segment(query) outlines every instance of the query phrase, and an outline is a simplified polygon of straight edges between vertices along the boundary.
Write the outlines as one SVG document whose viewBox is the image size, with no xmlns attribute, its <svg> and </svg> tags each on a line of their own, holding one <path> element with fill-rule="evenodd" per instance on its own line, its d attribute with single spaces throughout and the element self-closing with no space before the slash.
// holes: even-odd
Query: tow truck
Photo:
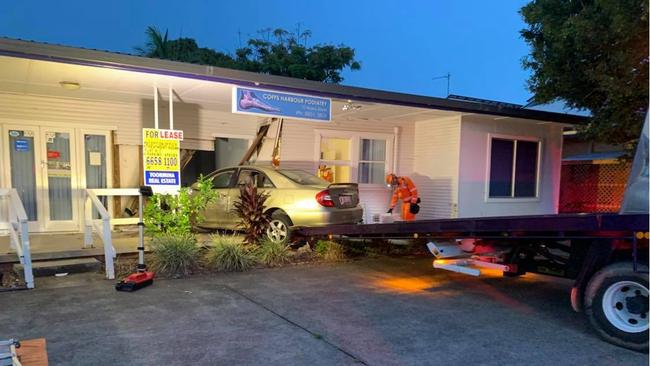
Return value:
<svg viewBox="0 0 650 366">
<path fill-rule="evenodd" d="M 479 276 L 483 267 L 503 271 L 503 276 L 514 277 L 523 275 L 527 272 L 573 279 L 574 283 L 570 293 L 571 305 L 576 312 L 584 312 L 593 329 L 607 342 L 638 351 L 647 352 L 649 336 L 648 245 L 649 234 L 648 195 L 648 116 L 646 115 L 620 212 L 613 214 L 568 214 L 442 219 L 405 222 L 296 228 L 293 235 L 309 240 L 321 238 L 396 239 L 424 239 L 432 255 L 434 268 Z"/>
</svg>

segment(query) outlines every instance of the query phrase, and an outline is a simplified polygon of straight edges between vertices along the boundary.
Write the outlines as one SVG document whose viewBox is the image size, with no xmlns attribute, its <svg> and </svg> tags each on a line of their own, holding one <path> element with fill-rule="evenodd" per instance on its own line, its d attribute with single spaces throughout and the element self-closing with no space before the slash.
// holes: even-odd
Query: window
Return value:
<svg viewBox="0 0 650 366">
<path fill-rule="evenodd" d="M 327 184 L 328 182 L 317 177 L 307 172 L 300 170 L 278 170 L 277 172 L 294 182 L 301 185 L 320 185 Z"/>
<path fill-rule="evenodd" d="M 393 141 L 394 136 L 390 134 L 351 131 L 316 130 L 317 139 L 320 143 L 316 150 L 317 155 L 315 157 L 318 162 L 317 170 L 312 173 L 327 181 L 334 183 L 355 183 L 372 185 L 384 187 L 385 175 L 393 169 L 391 162 Z"/>
<path fill-rule="evenodd" d="M 266 175 L 262 174 L 261 174 L 256 178 L 258 179 L 257 184 L 258 188 L 275 188 L 275 186 L 272 182 Z"/>
<path fill-rule="evenodd" d="M 250 140 L 242 138 L 234 138 L 216 137 L 214 144 L 214 163 L 215 169 L 220 169 L 238 165 L 238 164 L 248 149 Z"/>
<path fill-rule="evenodd" d="M 181 161 L 186 163 L 181 164 L 182 168 L 181 173 L 181 184 L 183 187 L 190 186 L 196 182 L 201 174 L 205 176 L 216 170 L 215 163 L 215 155 L 214 151 L 190 150 L 181 149 Z M 189 163 L 185 158 L 189 157 Z"/>
<path fill-rule="evenodd" d="M 511 139 L 493 138 L 491 142 L 489 183 L 489 198 L 531 198 L 537 196 L 538 165 L 539 141 L 515 140 Z"/>
<path fill-rule="evenodd" d="M 234 173 L 234 170 L 229 170 L 227 171 L 220 172 L 216 174 L 215 174 L 212 181 L 214 190 L 215 189 L 220 189 L 229 188 L 232 177 Z"/>
<path fill-rule="evenodd" d="M 338 183 L 351 182 L 352 180 L 351 157 L 352 143 L 351 139 L 333 138 L 324 137 L 321 139 L 320 150 L 320 165 L 324 165 L 332 171 L 332 183 Z"/>
<path fill-rule="evenodd" d="M 360 139 L 360 148 L 358 183 L 377 184 L 383 184 L 384 182 L 386 171 L 386 140 L 364 139 Z"/>
<path fill-rule="evenodd" d="M 247 183 L 249 180 L 253 183 L 255 187 L 260 188 L 275 188 L 275 187 L 265 174 L 254 170 L 245 169 L 240 171 L 238 179 L 238 185 L 242 185 Z"/>
</svg>

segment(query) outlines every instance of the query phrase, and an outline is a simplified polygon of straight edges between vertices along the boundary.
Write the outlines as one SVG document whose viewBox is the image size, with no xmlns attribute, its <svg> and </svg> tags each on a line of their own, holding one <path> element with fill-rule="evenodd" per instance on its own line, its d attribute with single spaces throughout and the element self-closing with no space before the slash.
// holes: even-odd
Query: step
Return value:
<svg viewBox="0 0 650 366">
<path fill-rule="evenodd" d="M 100 271 L 102 267 L 102 263 L 94 258 L 78 258 L 74 259 L 57 260 L 33 262 L 32 266 L 34 277 L 41 277 L 52 276 L 58 273 L 72 273 L 95 272 Z M 23 273 L 23 265 L 18 263 L 13 266 L 14 270 L 18 273 Z"/>
<path fill-rule="evenodd" d="M 62 259 L 87 258 L 90 257 L 100 257 L 104 256 L 104 251 L 100 248 L 87 248 L 89 249 L 68 250 L 64 251 L 42 252 L 33 252 L 31 256 L 32 258 L 32 262 L 39 261 L 46 261 Z M 7 263 L 16 263 L 20 261 L 18 257 L 14 252 L 13 253 L 0 255 L 0 264 Z M 118 251 L 118 255 L 138 253 L 135 249 Z"/>
</svg>

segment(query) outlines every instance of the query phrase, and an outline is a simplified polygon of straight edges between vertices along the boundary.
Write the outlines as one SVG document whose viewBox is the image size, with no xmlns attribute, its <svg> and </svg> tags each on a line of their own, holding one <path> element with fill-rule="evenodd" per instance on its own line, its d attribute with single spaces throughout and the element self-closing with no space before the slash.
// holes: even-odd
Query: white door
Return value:
<svg viewBox="0 0 650 366">
<path fill-rule="evenodd" d="M 37 126 L 15 125 L 4 125 L 3 131 L 4 165 L 5 186 L 9 186 L 16 189 L 25 209 L 29 222 L 30 231 L 42 231 L 43 212 L 41 206 L 42 187 L 41 182 L 42 178 L 41 159 L 40 131 Z"/>
<path fill-rule="evenodd" d="M 83 212 L 83 188 L 110 188 L 112 160 L 111 139 L 110 131 L 50 126 L 4 125 L 2 143 L 4 151 L 4 184 L 17 190 L 29 219 L 30 231 L 78 231 L 82 226 Z M 100 197 L 106 206 L 106 197 Z"/>
<path fill-rule="evenodd" d="M 43 222 L 45 230 L 62 231 L 79 230 L 79 200 L 77 156 L 75 132 L 74 128 L 56 127 L 40 127 L 41 148 L 40 157 L 41 161 L 42 193 Z"/>
<path fill-rule="evenodd" d="M 94 189 L 101 188 L 107 188 L 111 186 L 112 174 L 110 167 L 112 167 L 111 132 L 106 130 L 86 129 L 77 130 L 78 143 L 79 179 L 79 189 L 82 190 L 86 188 Z M 111 213 L 108 196 L 99 196 L 99 200 L 103 203 L 107 210 Z M 84 204 L 84 200 L 79 199 L 79 212 L 83 215 L 85 209 Z M 98 213 L 93 208 L 93 217 L 99 218 Z"/>
</svg>

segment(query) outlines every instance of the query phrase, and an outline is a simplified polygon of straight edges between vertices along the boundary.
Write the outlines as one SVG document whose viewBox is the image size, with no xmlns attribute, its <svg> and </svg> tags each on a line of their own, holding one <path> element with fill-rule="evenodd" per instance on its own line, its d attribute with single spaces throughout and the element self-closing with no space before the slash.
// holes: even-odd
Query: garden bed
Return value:
<svg viewBox="0 0 650 366">
<path fill-rule="evenodd" d="M 235 201 L 233 211 L 239 219 L 238 229 L 242 235 L 211 234 L 207 239 L 204 234 L 193 233 L 192 228 L 199 227 L 204 218 L 202 214 L 206 206 L 218 199 L 213 192 L 211 178 L 200 177 L 193 189 L 183 188 L 176 195 L 156 194 L 148 198 L 144 211 L 145 232 L 151 240 L 146 242 L 149 252 L 145 257 L 146 266 L 159 277 L 179 278 L 197 274 L 220 272 L 238 272 L 259 268 L 278 267 L 325 262 L 339 262 L 351 260 L 355 258 L 395 253 L 405 250 L 385 241 L 371 242 L 337 242 L 329 240 L 320 240 L 295 248 L 286 244 L 287 235 L 281 236 L 271 230 L 269 224 L 271 217 L 267 212 L 265 203 L 269 195 L 263 191 L 258 191 L 256 186 L 251 182 L 240 186 L 239 198 Z M 137 256 L 130 257 L 120 256 L 116 261 L 116 274 L 118 278 L 130 274 L 136 267 Z"/>
<path fill-rule="evenodd" d="M 15 272 L 12 264 L 6 264 L 4 265 L 0 265 L 0 290 L 11 290 L 16 289 L 25 288 L 26 285 L 24 281 L 22 276 Z"/>
<path fill-rule="evenodd" d="M 253 261 L 243 271 L 258 269 L 275 268 L 291 266 L 339 263 L 353 261 L 368 258 L 388 256 L 419 256 L 426 255 L 419 244 L 414 244 L 406 246 L 396 246 L 384 241 L 374 241 L 361 243 L 322 241 L 312 245 L 306 244 L 297 248 L 287 247 L 285 259 L 277 263 L 266 263 L 258 258 L 257 254 L 253 254 Z M 237 269 L 233 270 L 219 268 L 209 259 L 210 253 L 214 249 L 215 241 L 203 241 L 197 244 L 196 263 L 185 270 L 177 272 L 157 271 L 160 266 L 156 257 L 156 249 L 152 247 L 150 252 L 145 255 L 145 262 L 150 270 L 155 271 L 158 278 L 181 278 L 190 276 L 242 271 Z M 115 262 L 115 268 L 116 278 L 122 278 L 134 272 L 137 266 L 138 254 L 124 254 L 118 256 Z M 240 242 L 240 245 L 250 253 L 259 253 L 260 246 Z M 237 238 L 232 235 L 228 238 Z"/>
</svg>

